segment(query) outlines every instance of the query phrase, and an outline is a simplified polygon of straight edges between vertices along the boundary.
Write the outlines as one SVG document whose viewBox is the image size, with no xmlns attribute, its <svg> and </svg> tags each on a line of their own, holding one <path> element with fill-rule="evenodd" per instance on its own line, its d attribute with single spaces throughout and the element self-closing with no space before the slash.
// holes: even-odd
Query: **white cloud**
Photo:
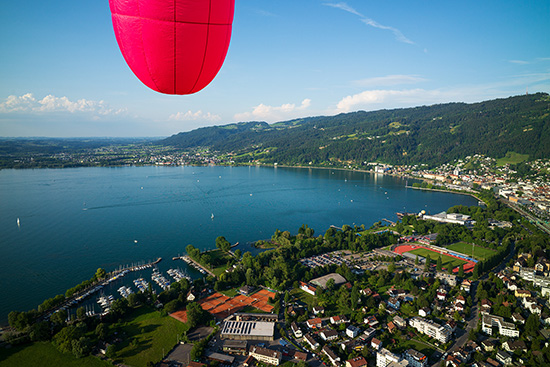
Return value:
<svg viewBox="0 0 550 367">
<path fill-rule="evenodd" d="M 35 114 L 58 113 L 85 113 L 94 115 L 96 117 L 110 115 L 118 115 L 127 111 L 124 109 L 114 109 L 109 106 L 102 100 L 98 101 L 82 99 L 73 102 L 66 97 L 56 97 L 52 95 L 48 95 L 41 99 L 36 99 L 31 92 L 20 96 L 10 95 L 4 101 L 0 103 L 0 113 L 26 113 Z"/>
<path fill-rule="evenodd" d="M 200 110 L 193 112 L 189 110 L 185 113 L 181 112 L 176 113 L 169 116 L 168 120 L 183 121 L 197 121 L 197 120 L 214 122 L 221 121 L 221 117 L 219 115 L 211 114 L 210 112 L 204 113 Z"/>
<path fill-rule="evenodd" d="M 410 44 L 414 44 L 414 42 L 404 36 L 402 32 L 398 29 L 390 26 L 386 26 L 381 24 L 374 20 L 365 16 L 344 2 L 338 3 L 325 3 L 325 5 L 345 11 L 355 15 L 361 18 L 360 20 L 367 25 L 384 30 L 388 30 L 392 32 L 398 41 Z"/>
<path fill-rule="evenodd" d="M 261 104 L 257 106 L 250 112 L 239 113 L 235 114 L 234 119 L 238 121 L 246 121 L 259 119 L 271 122 L 275 121 L 279 121 L 287 119 L 297 118 L 299 113 L 305 111 L 311 106 L 311 99 L 304 99 L 299 106 L 289 103 L 278 106 L 272 106 Z"/>
<path fill-rule="evenodd" d="M 530 62 L 522 60 L 509 60 L 510 63 L 523 65 L 530 64 Z"/>
<path fill-rule="evenodd" d="M 387 75 L 389 76 L 377 77 L 369 78 L 355 81 L 354 83 L 364 87 L 373 87 L 390 86 L 406 84 L 412 84 L 426 81 L 426 79 L 413 75 Z"/>
<path fill-rule="evenodd" d="M 412 105 L 441 102 L 445 98 L 449 98 L 449 95 L 436 90 L 412 89 L 408 90 L 368 90 L 357 94 L 344 97 L 337 105 L 336 113 L 348 112 L 354 110 L 364 109 L 383 108 L 381 105 L 385 104 L 396 107 L 402 105 Z"/>
</svg>

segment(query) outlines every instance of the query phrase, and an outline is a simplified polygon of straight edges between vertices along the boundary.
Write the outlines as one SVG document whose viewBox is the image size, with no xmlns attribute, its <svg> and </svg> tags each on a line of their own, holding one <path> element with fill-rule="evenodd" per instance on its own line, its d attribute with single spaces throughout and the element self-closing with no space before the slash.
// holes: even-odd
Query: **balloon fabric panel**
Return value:
<svg viewBox="0 0 550 367">
<path fill-rule="evenodd" d="M 234 9 L 234 0 L 110 0 L 110 5 L 115 35 L 124 58 L 132 71 L 145 85 L 159 92 L 169 94 L 191 94 L 199 91 L 208 85 L 217 74 L 223 64 L 230 42 Z"/>
</svg>

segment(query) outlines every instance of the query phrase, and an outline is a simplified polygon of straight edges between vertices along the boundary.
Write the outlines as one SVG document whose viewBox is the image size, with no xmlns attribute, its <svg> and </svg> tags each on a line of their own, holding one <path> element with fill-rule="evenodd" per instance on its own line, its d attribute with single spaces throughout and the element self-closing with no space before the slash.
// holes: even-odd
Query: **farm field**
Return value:
<svg viewBox="0 0 550 367">
<path fill-rule="evenodd" d="M 472 245 L 464 242 L 459 242 L 445 247 L 448 248 L 447 249 L 461 253 L 470 256 L 472 255 Z M 474 245 L 474 258 L 480 260 L 484 260 L 486 259 L 495 253 L 495 250 L 489 249 Z"/>
<path fill-rule="evenodd" d="M 449 256 L 441 254 L 442 260 L 443 268 L 453 267 L 454 268 L 463 265 L 467 264 L 467 262 L 463 260 Z M 440 255 L 439 253 L 422 248 L 418 248 L 420 249 L 415 249 L 409 252 L 413 254 L 421 256 L 427 258 L 429 255 L 432 261 L 432 265 L 436 263 L 438 258 Z"/>
<path fill-rule="evenodd" d="M 506 157 L 499 158 L 496 163 L 498 168 L 499 167 L 503 166 L 506 164 L 517 164 L 527 160 L 530 156 L 527 154 L 522 154 L 514 152 L 507 152 L 505 156 Z"/>
</svg>

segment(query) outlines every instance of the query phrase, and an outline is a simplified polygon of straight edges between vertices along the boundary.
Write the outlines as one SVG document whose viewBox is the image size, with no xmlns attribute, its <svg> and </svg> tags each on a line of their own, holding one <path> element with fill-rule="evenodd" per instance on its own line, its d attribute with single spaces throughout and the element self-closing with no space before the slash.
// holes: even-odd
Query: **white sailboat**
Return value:
<svg viewBox="0 0 550 367">
<path fill-rule="evenodd" d="M 214 214 L 212 213 L 211 215 L 211 219 L 214 219 Z"/>
<path fill-rule="evenodd" d="M 20 227 L 20 220 L 21 219 L 17 218 L 17 226 Z"/>
</svg>

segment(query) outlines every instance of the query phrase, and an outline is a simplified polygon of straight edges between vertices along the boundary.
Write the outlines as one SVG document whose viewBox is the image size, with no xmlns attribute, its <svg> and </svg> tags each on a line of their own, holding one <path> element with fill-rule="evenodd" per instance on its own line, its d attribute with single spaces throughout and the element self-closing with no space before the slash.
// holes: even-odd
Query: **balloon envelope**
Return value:
<svg viewBox="0 0 550 367">
<path fill-rule="evenodd" d="M 169 94 L 190 94 L 200 91 L 212 81 L 222 66 L 230 43 L 235 0 L 109 0 L 114 30 L 119 47 L 127 63 L 133 72 L 145 85 L 158 92 Z"/>
</svg>

